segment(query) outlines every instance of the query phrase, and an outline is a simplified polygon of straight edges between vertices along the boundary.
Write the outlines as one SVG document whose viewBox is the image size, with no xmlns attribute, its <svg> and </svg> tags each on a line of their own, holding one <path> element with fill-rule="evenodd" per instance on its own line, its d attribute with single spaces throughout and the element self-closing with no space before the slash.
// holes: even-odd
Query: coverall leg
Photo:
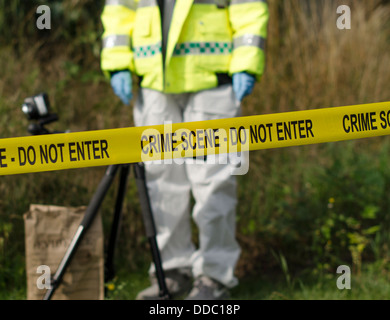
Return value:
<svg viewBox="0 0 390 320">
<path fill-rule="evenodd" d="M 240 253 L 240 249 L 235 237 L 235 219 L 237 199 L 236 194 L 236 176 L 231 174 L 232 166 L 227 159 L 228 155 L 217 155 L 211 162 L 209 157 L 206 161 L 190 159 L 179 165 L 173 161 L 169 164 L 146 163 L 146 178 L 157 230 L 157 240 L 161 253 L 164 270 L 191 267 L 194 277 L 205 275 L 218 281 L 229 288 L 233 287 L 238 283 L 234 275 L 234 269 Z M 235 117 L 239 115 L 240 109 L 240 104 L 235 98 L 231 85 L 227 84 L 211 89 L 193 93 L 175 94 L 166 94 L 153 90 L 141 88 L 134 110 L 134 119 L 137 126 L 162 124 L 168 120 L 172 123 L 198 121 Z M 191 213 L 199 231 L 199 247 L 195 248 L 192 242 L 190 218 L 191 214 L 190 202 L 191 191 L 196 203 Z M 152 265 L 150 272 L 155 271 Z"/>
</svg>

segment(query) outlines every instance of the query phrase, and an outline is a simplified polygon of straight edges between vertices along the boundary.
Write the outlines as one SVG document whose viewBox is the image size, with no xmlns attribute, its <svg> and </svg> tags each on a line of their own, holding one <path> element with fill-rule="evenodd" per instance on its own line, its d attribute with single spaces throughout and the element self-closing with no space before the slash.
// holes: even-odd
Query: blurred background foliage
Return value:
<svg viewBox="0 0 390 320">
<path fill-rule="evenodd" d="M 241 279 L 249 275 L 284 274 L 288 282 L 302 274 L 321 276 L 335 271 L 340 264 L 348 264 L 357 276 L 366 263 L 376 263 L 389 280 L 390 238 L 390 171 L 388 160 L 390 144 L 388 137 L 283 149 L 265 150 L 250 153 L 250 173 L 239 178 L 239 204 L 237 218 L 237 237 L 242 247 L 242 254 L 236 273 Z M 390 101 L 390 1 L 376 0 L 352 1 L 269 0 L 270 16 L 266 73 L 252 95 L 243 101 L 244 116 L 385 101 Z M 54 112 L 59 114 L 60 120 L 49 127 L 54 130 L 80 131 L 132 126 L 131 108 L 123 106 L 115 96 L 100 70 L 101 35 L 103 31 L 100 18 L 104 0 L 12 0 L 0 0 L 0 138 L 26 136 L 28 123 L 20 109 L 24 98 L 43 91 L 48 93 Z M 45 173 L 5 176 L 0 178 L 0 297 L 10 298 L 23 296 L 25 288 L 24 234 L 23 215 L 32 203 L 77 206 L 87 204 L 106 168 L 88 168 Z M 144 232 L 134 181 L 130 177 L 116 263 L 129 271 L 143 269 L 151 261 Z M 336 10 L 339 5 L 350 5 L 352 12 L 352 30 L 338 30 L 336 26 L 337 15 Z M 51 30 L 36 29 L 37 7 L 43 3 L 51 8 Z M 102 207 L 105 234 L 109 232 L 116 190 L 112 187 Z"/>
</svg>

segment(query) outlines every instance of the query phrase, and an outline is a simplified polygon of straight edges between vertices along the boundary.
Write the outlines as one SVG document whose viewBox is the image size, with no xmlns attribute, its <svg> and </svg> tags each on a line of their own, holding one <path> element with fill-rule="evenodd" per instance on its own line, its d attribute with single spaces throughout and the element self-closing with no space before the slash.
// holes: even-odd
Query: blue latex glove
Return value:
<svg viewBox="0 0 390 320">
<path fill-rule="evenodd" d="M 252 93 L 256 80 L 255 76 L 249 74 L 245 72 L 239 72 L 241 73 L 237 73 L 233 74 L 232 78 L 233 82 L 233 89 L 235 93 L 237 99 L 241 102 L 243 98 Z"/>
<path fill-rule="evenodd" d="M 133 96 L 132 91 L 132 76 L 130 71 L 126 70 L 122 71 L 120 71 L 112 73 L 111 76 L 111 85 L 115 94 L 121 99 L 124 104 L 129 105 L 130 102 Z"/>
</svg>

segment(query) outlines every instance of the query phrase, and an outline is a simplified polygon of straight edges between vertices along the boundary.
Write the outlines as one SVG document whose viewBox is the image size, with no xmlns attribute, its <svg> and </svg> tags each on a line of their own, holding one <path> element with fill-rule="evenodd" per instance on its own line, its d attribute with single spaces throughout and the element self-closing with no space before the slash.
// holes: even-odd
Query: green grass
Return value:
<svg viewBox="0 0 390 320">
<path fill-rule="evenodd" d="M 365 266 L 360 275 L 355 275 L 352 270 L 351 281 L 351 290 L 345 289 L 341 290 L 337 288 L 337 279 L 342 275 L 335 273 L 333 274 L 329 273 L 317 276 L 309 275 L 302 275 L 298 277 L 293 277 L 291 282 L 287 282 L 285 276 L 281 273 L 276 273 L 272 275 L 268 275 L 245 277 L 241 279 L 239 285 L 231 290 L 231 299 L 234 300 L 388 300 L 390 297 L 390 272 L 384 272 L 382 267 L 375 264 Z M 149 285 L 146 270 L 126 273 L 123 269 L 110 284 L 111 290 L 107 290 L 106 299 L 111 300 L 134 300 L 138 292 Z"/>
<path fill-rule="evenodd" d="M 297 278 L 295 283 L 292 287 L 284 282 L 282 277 L 275 277 L 253 278 L 243 279 L 238 287 L 233 290 L 232 298 L 239 300 L 388 300 L 390 296 L 390 285 L 387 277 L 366 272 L 355 278 L 352 274 L 351 289 L 347 289 L 341 290 L 337 288 L 336 282 L 339 274 L 328 274 L 320 278 L 310 277 L 305 277 Z"/>
<path fill-rule="evenodd" d="M 337 288 L 337 280 L 342 274 L 327 272 L 319 272 L 315 269 L 310 272 L 306 269 L 299 275 L 291 274 L 282 268 L 258 275 L 243 276 L 239 278 L 239 285 L 230 291 L 231 300 L 390 300 L 390 270 L 388 260 L 384 259 L 364 265 L 359 272 L 353 269 L 351 271 L 351 289 L 341 290 Z M 118 264 L 115 278 L 105 284 L 105 300 L 135 300 L 138 292 L 149 286 L 148 265 L 142 263 L 138 266 L 130 266 L 122 261 Z M 26 289 L 21 280 L 18 285 L 0 290 L 0 300 L 26 300 Z"/>
</svg>

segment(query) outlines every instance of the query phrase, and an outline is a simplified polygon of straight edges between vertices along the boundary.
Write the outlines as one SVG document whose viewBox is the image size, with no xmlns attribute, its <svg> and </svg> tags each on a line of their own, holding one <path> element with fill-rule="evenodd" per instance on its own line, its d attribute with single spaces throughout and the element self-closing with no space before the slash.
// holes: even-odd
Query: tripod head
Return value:
<svg viewBox="0 0 390 320">
<path fill-rule="evenodd" d="M 57 114 L 50 113 L 50 105 L 48 97 L 46 93 L 41 93 L 31 97 L 26 98 L 22 106 L 22 111 L 26 116 L 28 120 L 31 120 L 35 122 L 29 124 L 28 128 L 28 132 L 33 135 L 38 135 L 55 133 L 50 131 L 44 126 L 50 123 L 54 122 L 58 120 Z"/>
</svg>

